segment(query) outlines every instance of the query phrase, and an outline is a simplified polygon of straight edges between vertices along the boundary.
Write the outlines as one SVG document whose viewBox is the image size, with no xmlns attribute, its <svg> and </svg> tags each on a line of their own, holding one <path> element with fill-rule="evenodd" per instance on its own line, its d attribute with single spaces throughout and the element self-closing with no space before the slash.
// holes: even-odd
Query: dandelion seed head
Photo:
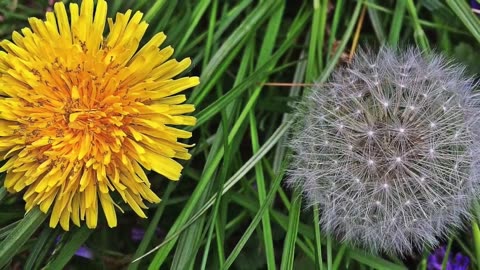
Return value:
<svg viewBox="0 0 480 270">
<path fill-rule="evenodd" d="M 452 229 L 460 227 L 469 214 L 470 201 L 479 194 L 480 186 L 479 173 L 480 127 L 480 99 L 472 91 L 475 86 L 474 82 L 465 76 L 461 66 L 453 64 L 435 53 L 423 53 L 416 49 L 398 50 L 384 48 L 377 54 L 367 51 L 360 51 L 349 66 L 340 68 L 333 74 L 329 83 L 317 86 L 297 106 L 297 118 L 289 143 L 293 153 L 286 183 L 301 189 L 310 205 L 318 205 L 320 210 L 320 220 L 323 230 L 347 242 L 374 252 L 384 252 L 392 254 L 409 254 L 434 245 Z M 336 125 L 339 121 L 349 126 L 340 132 Z M 322 122 L 314 120 L 317 113 L 325 116 Z M 312 153 L 313 145 L 323 145 Z M 326 140 L 330 141 L 328 145 L 320 143 Z"/>
</svg>

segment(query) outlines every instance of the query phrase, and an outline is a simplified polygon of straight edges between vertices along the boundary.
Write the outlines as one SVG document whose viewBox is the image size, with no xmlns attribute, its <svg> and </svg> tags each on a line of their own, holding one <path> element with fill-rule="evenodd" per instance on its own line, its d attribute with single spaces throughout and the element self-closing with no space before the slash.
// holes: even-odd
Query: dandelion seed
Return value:
<svg viewBox="0 0 480 270">
<path fill-rule="evenodd" d="M 0 42 L 4 51 L 0 51 L 0 148 L 2 158 L 7 159 L 0 171 L 6 171 L 5 187 L 12 193 L 24 191 L 27 212 L 37 205 L 45 214 L 51 209 L 50 226 L 55 228 L 59 222 L 63 230 L 69 230 L 70 219 L 78 227 L 84 219 L 88 228 L 96 228 L 99 208 L 103 209 L 109 227 L 117 226 L 116 207 L 112 194 L 116 193 L 141 217 L 147 217 L 141 208 L 148 208 L 144 202 L 157 203 L 161 200 L 152 190 L 144 169 L 154 171 L 171 180 L 179 180 L 182 167 L 175 159 L 189 159 L 188 146 L 177 140 L 191 137 L 191 133 L 171 126 L 174 125 L 195 125 L 195 117 L 183 115 L 194 111 L 194 105 L 182 103 L 187 99 L 179 93 L 200 83 L 198 77 L 173 78 L 184 71 L 191 63 L 190 58 L 181 61 L 169 60 L 173 53 L 172 47 L 158 48 L 167 37 L 162 33 L 157 34 L 138 51 L 139 43 L 147 28 L 148 24 L 142 20 L 142 13 L 128 11 L 124 14 L 117 14 L 115 20 L 108 19 L 109 35 L 103 36 L 107 13 L 107 1 L 98 0 L 95 8 L 93 0 L 84 0 L 80 7 L 75 3 L 70 4 L 70 20 L 63 2 L 54 4 L 54 12 L 46 13 L 46 21 L 34 18 L 29 20 L 32 29 L 24 28 L 21 33 L 13 32 L 13 42 L 6 40 Z"/>
</svg>

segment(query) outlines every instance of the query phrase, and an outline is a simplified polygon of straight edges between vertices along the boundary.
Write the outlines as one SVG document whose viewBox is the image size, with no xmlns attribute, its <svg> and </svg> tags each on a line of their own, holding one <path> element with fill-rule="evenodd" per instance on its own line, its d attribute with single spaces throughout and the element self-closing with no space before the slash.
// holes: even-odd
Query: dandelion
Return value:
<svg viewBox="0 0 480 270">
<path fill-rule="evenodd" d="M 147 217 L 142 209 L 148 208 L 144 202 L 157 203 L 161 200 L 150 188 L 150 183 L 143 169 L 152 170 L 171 180 L 179 180 L 182 167 L 175 159 L 189 159 L 188 144 L 178 143 L 178 139 L 190 138 L 192 133 L 175 128 L 171 125 L 195 125 L 195 117 L 183 115 L 195 111 L 192 104 L 182 104 L 187 98 L 179 93 L 200 83 L 198 77 L 173 78 L 185 70 L 191 63 L 190 58 L 181 61 L 169 60 L 173 53 L 172 47 L 158 48 L 167 37 L 162 33 L 157 34 L 138 51 L 139 43 L 147 28 L 148 24 L 142 20 L 142 13 L 128 11 L 124 14 L 117 14 L 115 19 L 106 20 L 107 2 L 99 0 L 94 7 L 93 0 L 84 0 L 80 7 L 76 4 L 70 4 L 70 20 L 63 2 L 55 3 L 53 12 L 46 13 L 46 21 L 33 18 L 29 19 L 31 28 L 23 28 L 20 33 L 13 32 L 12 41 L 4 40 L 0 44 L 4 51 L 0 51 L 0 157 L 6 160 L 0 171 L 6 172 L 5 187 L 12 193 L 23 191 L 27 212 L 37 205 L 45 214 L 51 209 L 50 226 L 55 228 L 59 222 L 63 230 L 69 230 L 70 220 L 79 227 L 84 220 L 89 228 L 97 227 L 99 202 L 109 227 L 117 226 L 115 202 L 121 198 L 141 217 Z M 105 22 L 108 21 L 109 35 L 103 37 Z"/>
<path fill-rule="evenodd" d="M 310 205 L 319 205 L 321 212 L 320 220 L 323 230 L 343 240 L 371 251 L 398 254 L 410 253 L 438 243 L 438 238 L 446 236 L 450 230 L 461 226 L 464 218 L 470 217 L 468 212 L 471 201 L 478 195 L 480 188 L 479 176 L 480 160 L 479 122 L 480 100 L 472 91 L 475 86 L 471 79 L 465 78 L 462 66 L 454 65 L 434 53 L 422 53 L 415 49 L 400 51 L 384 48 L 377 54 L 366 51 L 358 53 L 352 64 L 335 72 L 330 82 L 325 85 L 315 87 L 300 104 L 297 115 L 300 120 L 289 144 L 294 153 L 287 183 L 302 190 Z"/>
</svg>

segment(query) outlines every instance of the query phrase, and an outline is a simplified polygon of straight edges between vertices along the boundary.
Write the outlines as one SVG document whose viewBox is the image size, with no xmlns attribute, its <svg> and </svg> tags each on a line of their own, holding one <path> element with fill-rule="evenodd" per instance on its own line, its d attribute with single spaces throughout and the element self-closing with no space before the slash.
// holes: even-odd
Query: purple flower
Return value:
<svg viewBox="0 0 480 270">
<path fill-rule="evenodd" d="M 131 234 L 131 239 L 135 242 L 140 242 L 144 238 L 146 231 L 146 230 L 140 227 L 134 227 L 130 229 L 132 230 L 131 231 L 130 236 Z M 155 230 L 155 235 L 158 237 L 160 237 L 162 233 L 164 233 L 158 226 Z"/>
<path fill-rule="evenodd" d="M 450 255 L 447 261 L 446 270 L 467 270 L 469 265 L 470 261 L 468 257 L 463 255 L 459 252 L 454 255 L 452 254 L 448 254 Z M 446 246 L 442 246 L 437 248 L 434 252 L 429 255 L 428 259 L 427 270 L 442 270 L 442 262 L 445 256 L 446 250 Z"/>
<path fill-rule="evenodd" d="M 76 252 L 75 255 L 81 257 L 82 257 L 86 259 L 93 259 L 93 253 L 89 248 L 85 246 L 81 246 Z"/>
<path fill-rule="evenodd" d="M 478 2 L 476 1 L 478 0 L 471 0 L 470 3 L 471 3 L 471 7 L 476 9 L 480 9 L 480 3 Z"/>
<path fill-rule="evenodd" d="M 476 1 L 478 0 L 471 0 L 470 2 L 472 10 L 474 13 L 479 14 L 480 12 L 480 3 L 478 2 Z"/>
<path fill-rule="evenodd" d="M 145 230 L 141 228 L 135 227 L 134 226 L 131 230 L 131 239 L 135 242 L 140 242 L 143 238 L 145 234 Z"/>
<path fill-rule="evenodd" d="M 82 245 L 75 253 L 76 256 L 85 258 L 86 259 L 92 260 L 94 257 L 94 255 L 91 249 L 90 249 L 84 245 Z M 61 238 L 60 236 L 57 236 L 55 240 L 56 245 L 57 244 L 60 242 Z"/>
</svg>

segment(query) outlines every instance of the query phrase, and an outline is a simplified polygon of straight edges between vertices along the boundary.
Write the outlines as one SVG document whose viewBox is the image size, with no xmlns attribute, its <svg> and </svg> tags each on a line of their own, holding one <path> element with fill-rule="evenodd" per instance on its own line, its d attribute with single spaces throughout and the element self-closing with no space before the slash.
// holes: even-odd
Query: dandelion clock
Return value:
<svg viewBox="0 0 480 270">
<path fill-rule="evenodd" d="M 289 172 L 288 184 L 301 190 L 310 205 L 318 205 L 320 210 L 320 222 L 323 230 L 339 239 L 373 252 L 383 252 L 391 254 L 408 254 L 436 244 L 453 229 L 461 226 L 465 218 L 469 217 L 470 206 L 479 193 L 479 169 L 480 164 L 479 121 L 480 105 L 478 96 L 473 92 L 475 85 L 471 79 L 465 76 L 463 67 L 453 64 L 435 53 L 423 53 L 416 49 L 398 50 L 383 48 L 378 53 L 359 51 L 350 65 L 337 69 L 328 83 L 313 87 L 299 105 L 296 113 L 300 123 L 296 124 L 289 145 L 293 152 L 292 161 Z"/>
</svg>

